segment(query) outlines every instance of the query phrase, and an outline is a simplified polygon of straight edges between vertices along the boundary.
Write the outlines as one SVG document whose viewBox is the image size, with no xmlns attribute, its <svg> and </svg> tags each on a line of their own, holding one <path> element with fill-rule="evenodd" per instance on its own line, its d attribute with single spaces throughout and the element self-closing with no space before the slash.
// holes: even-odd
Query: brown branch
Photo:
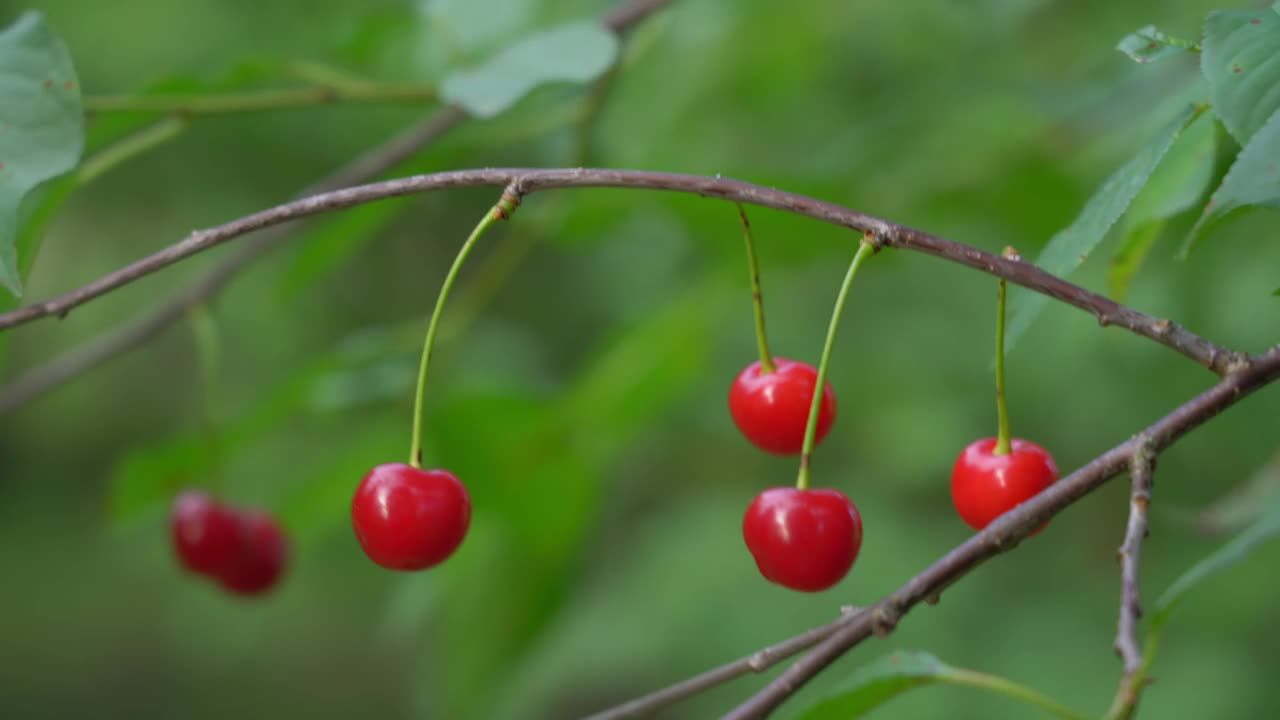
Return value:
<svg viewBox="0 0 1280 720">
<path fill-rule="evenodd" d="M 478 169 L 428 174 L 374 183 L 310 196 L 255 213 L 217 227 L 193 232 L 186 239 L 66 294 L 0 315 L 0 331 L 49 315 L 65 316 L 71 309 L 194 254 L 246 234 L 319 213 L 388 198 L 448 188 L 517 184 L 525 194 L 554 188 L 595 187 L 641 188 L 695 194 L 777 209 L 872 234 L 881 244 L 923 252 L 997 276 L 1095 314 L 1102 325 L 1118 325 L 1173 349 L 1222 375 L 1248 366 L 1248 356 L 1215 345 L 1169 321 L 1150 317 L 1054 276 L 1027 262 L 1001 257 L 828 202 L 732 179 L 657 172 L 579 168 L 575 169 Z"/>
<path fill-rule="evenodd" d="M 621 720 L 644 717 L 661 708 L 697 694 L 747 674 L 760 673 L 789 657 L 812 647 L 832 634 L 861 609 L 848 608 L 840 619 L 806 632 L 670 686 L 584 718 L 584 720 Z"/>
<path fill-rule="evenodd" d="M 0 414 L 8 412 L 107 360 L 143 344 L 182 318 L 189 308 L 214 296 L 257 257 L 292 237 L 293 226 L 279 226 L 263 233 L 247 243 L 239 252 L 226 260 L 192 285 L 176 292 L 141 318 L 98 337 L 49 362 L 36 367 L 0 390 Z M 385 172 L 406 159 L 467 118 L 466 111 L 451 105 L 414 125 L 321 180 L 302 190 L 296 197 L 304 197 L 365 182 Z M 646 17 L 670 4 L 672 0 L 633 0 L 622 4 L 601 19 L 603 25 L 616 33 L 624 33 Z"/>
<path fill-rule="evenodd" d="M 903 615 L 922 601 L 933 597 L 981 563 L 1012 548 L 1056 514 L 1126 469 L 1133 456 L 1148 447 L 1151 454 L 1163 451 L 1187 433 L 1250 394 L 1280 377 L 1280 345 L 1255 358 L 1249 368 L 1230 374 L 1208 390 L 1175 409 L 1135 437 L 1117 445 L 1030 500 L 994 521 L 991 525 L 951 551 L 866 612 L 851 619 L 836 632 L 736 710 L 725 716 L 726 720 L 744 720 L 766 717 L 817 673 L 873 633 L 884 636 L 891 632 Z"/>
<path fill-rule="evenodd" d="M 1149 445 L 1141 442 L 1130 463 L 1131 488 L 1130 511 L 1125 538 L 1118 552 L 1121 568 L 1121 596 L 1116 638 L 1114 646 L 1123 663 L 1123 673 L 1112 713 L 1107 717 L 1131 717 L 1137 705 L 1143 682 L 1139 674 L 1143 663 L 1143 657 L 1138 638 L 1138 622 L 1142 615 L 1139 580 L 1142 543 L 1148 533 L 1147 513 L 1153 487 L 1153 471 L 1156 460 L 1155 453 Z"/>
</svg>

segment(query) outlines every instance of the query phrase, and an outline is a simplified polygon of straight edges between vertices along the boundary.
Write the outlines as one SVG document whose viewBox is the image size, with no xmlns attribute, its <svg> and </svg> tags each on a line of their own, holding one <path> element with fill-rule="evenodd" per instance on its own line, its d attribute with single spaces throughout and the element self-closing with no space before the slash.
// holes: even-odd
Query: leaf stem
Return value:
<svg viewBox="0 0 1280 720">
<path fill-rule="evenodd" d="M 1032 689 L 1002 677 L 963 669 L 952 668 L 943 676 L 950 682 L 956 685 L 981 688 L 1015 698 L 1036 706 L 1064 720 L 1086 720 L 1084 716 L 1058 703 L 1052 699 Z"/>
<path fill-rule="evenodd" d="M 187 120 L 178 115 L 170 115 L 104 148 L 86 159 L 76 171 L 74 177 L 77 185 L 82 185 L 92 181 L 123 162 L 158 146 L 178 136 L 187 125 Z"/>
<path fill-rule="evenodd" d="M 998 422 L 998 431 L 997 442 L 992 452 L 993 455 L 1003 455 L 1011 452 L 1011 434 L 1006 401 L 1004 364 L 1005 350 L 1005 325 L 1007 284 L 1005 278 L 1000 278 L 998 284 L 998 307 L 996 333 L 996 354 L 995 363 Z"/>
<path fill-rule="evenodd" d="M 85 110 L 89 112 L 162 112 L 186 114 L 221 114 L 294 108 L 342 102 L 426 102 L 439 98 L 435 88 L 415 85 L 374 84 L 362 85 L 336 85 L 331 84 L 300 88 L 274 89 L 223 94 L 156 95 L 86 95 L 83 100 Z"/>
<path fill-rule="evenodd" d="M 412 435 L 409 464 L 413 467 L 421 467 L 422 457 L 422 436 L 425 387 L 430 360 L 444 305 L 463 264 L 478 240 L 494 222 L 509 218 L 519 204 L 519 196 L 510 189 L 506 189 L 497 203 L 488 210 L 461 247 L 444 280 L 430 319 L 424 342 L 416 387 Z"/>
<path fill-rule="evenodd" d="M 871 240 L 864 238 L 850 265 L 838 294 L 831 318 L 823 350 L 818 367 L 813 398 L 811 404 L 802 447 L 799 472 L 796 485 L 799 490 L 808 490 L 810 483 L 810 469 L 812 452 L 814 447 L 819 414 L 831 355 L 840 320 L 852 282 L 862 262 L 876 251 L 876 246 Z"/>
<path fill-rule="evenodd" d="M 765 324 L 764 311 L 757 256 L 750 224 L 744 209 L 741 203 L 735 203 L 743 230 L 753 295 L 753 303 L 755 330 L 761 369 L 761 374 L 768 374 L 776 371 L 776 366 L 768 346 Z"/>
</svg>

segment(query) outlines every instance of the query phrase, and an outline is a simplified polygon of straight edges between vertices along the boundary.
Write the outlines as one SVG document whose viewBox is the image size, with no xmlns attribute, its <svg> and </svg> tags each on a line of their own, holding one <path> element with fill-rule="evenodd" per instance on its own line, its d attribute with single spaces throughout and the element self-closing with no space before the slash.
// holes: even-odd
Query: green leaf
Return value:
<svg viewBox="0 0 1280 720">
<path fill-rule="evenodd" d="M 112 475 L 107 503 L 108 520 L 113 527 L 120 528 L 153 514 L 178 491 L 187 486 L 204 484 L 208 481 L 210 469 L 216 462 L 218 451 L 208 436 L 182 435 L 156 445 L 131 452 L 118 463 Z"/>
<path fill-rule="evenodd" d="M 1239 154 L 1219 187 L 1206 205 L 1202 215 L 1190 232 L 1185 245 L 1184 255 L 1193 250 L 1206 235 L 1209 229 L 1224 219 L 1235 210 L 1255 206 L 1280 208 L 1280 110 L 1277 110 L 1263 128 L 1254 134 Z"/>
<path fill-rule="evenodd" d="M 1280 501 L 1280 454 L 1277 454 L 1243 483 L 1234 488 L 1200 512 L 1195 518 L 1195 527 L 1202 532 L 1217 534 L 1240 530 L 1254 522 L 1266 512 L 1268 508 Z M 1280 296 L 1280 289 L 1275 293 Z"/>
<path fill-rule="evenodd" d="M 1226 164 L 1217 162 L 1224 143 L 1230 144 L 1234 154 L 1234 143 L 1217 122 L 1194 124 L 1170 150 L 1158 169 L 1135 199 L 1124 217 L 1120 232 L 1121 241 L 1112 258 L 1107 276 L 1109 291 L 1113 299 L 1123 302 L 1134 276 L 1172 218 L 1195 209 L 1207 199 L 1211 181 L 1226 172 Z"/>
<path fill-rule="evenodd" d="M 1206 19 L 1201 69 L 1208 81 L 1214 110 L 1240 144 L 1245 145 L 1280 107 L 1280 14 L 1273 10 L 1240 10 L 1211 12 Z"/>
<path fill-rule="evenodd" d="M 600 76 L 611 66 L 618 52 L 618 39 L 595 22 L 575 22 L 535 34 L 501 51 L 484 64 L 450 73 L 441 85 L 441 96 L 479 117 L 492 117 L 509 107 L 538 86 L 554 82 L 586 83 Z"/>
<path fill-rule="evenodd" d="M 1152 633 L 1156 633 L 1167 621 L 1173 611 L 1185 598 L 1191 590 L 1213 576 L 1245 559 L 1262 544 L 1280 534 L 1280 501 L 1273 500 L 1256 521 L 1219 549 L 1193 566 L 1175 581 L 1158 599 L 1152 617 Z"/>
<path fill-rule="evenodd" d="M 1088 201 L 1073 223 L 1052 237 L 1035 263 L 1044 270 L 1063 277 L 1080 265 L 1102 240 L 1140 192 L 1174 142 L 1205 110 L 1205 106 L 1189 106 L 1170 123 L 1127 164 L 1107 179 Z M 1012 293 L 1009 324 L 1006 333 L 1006 348 L 1012 349 L 1019 338 L 1046 304 L 1048 296 L 1019 289 Z"/>
<path fill-rule="evenodd" d="M 821 701 L 798 716 L 798 720 L 850 720 L 861 717 L 893 698 L 913 688 L 930 684 L 948 684 L 983 688 L 1009 696 L 1037 706 L 1056 716 L 1064 718 L 1078 718 L 1082 717 L 1039 693 L 1005 679 L 950 666 L 928 653 L 915 651 L 893 653 L 857 670 L 845 684 L 845 689 Z"/>
<path fill-rule="evenodd" d="M 1138 64 L 1148 64 L 1175 55 L 1198 52 L 1200 48 L 1192 42 L 1163 33 L 1153 25 L 1148 25 L 1126 36 L 1117 44 L 1116 48 Z"/>
<path fill-rule="evenodd" d="M 0 33 L 0 282 L 16 296 L 21 296 L 23 280 L 15 241 L 22 202 L 25 196 L 40 184 L 72 169 L 78 161 L 84 144 L 84 127 L 79 85 L 68 49 L 38 13 L 29 11 Z"/>
</svg>

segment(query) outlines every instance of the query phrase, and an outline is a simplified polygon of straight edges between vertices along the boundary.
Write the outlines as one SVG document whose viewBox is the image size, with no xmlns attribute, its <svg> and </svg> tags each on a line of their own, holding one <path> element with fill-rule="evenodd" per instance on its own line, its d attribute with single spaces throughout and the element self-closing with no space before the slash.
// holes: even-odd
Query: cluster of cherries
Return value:
<svg viewBox="0 0 1280 720">
<path fill-rule="evenodd" d="M 801 455 L 800 476 L 796 487 L 772 487 L 758 494 L 748 507 L 743 520 L 744 540 L 762 575 L 771 582 L 796 590 L 810 592 L 825 590 L 843 579 L 857 558 L 863 538 L 862 518 L 853 502 L 839 490 L 809 488 L 810 452 L 829 432 L 836 418 L 835 393 L 824 377 L 832 342 L 848 288 L 867 245 L 856 257 L 839 295 L 820 366 L 770 356 L 765 338 L 761 295 L 749 225 L 742 214 L 754 289 L 757 338 L 762 359 L 749 365 L 735 378 L 729 393 L 729 410 L 738 429 L 754 446 L 777 455 Z M 957 514 L 976 531 L 1056 482 L 1058 471 L 1050 454 L 1037 444 L 1010 436 L 1004 395 L 1003 346 L 1005 282 L 1001 279 L 997 328 L 997 403 L 1000 423 L 998 437 L 980 439 L 965 447 L 953 465 L 950 491 Z"/>
<path fill-rule="evenodd" d="M 258 595 L 273 588 L 281 577 L 289 559 L 289 550 L 286 538 L 274 518 L 261 510 L 231 508 L 221 505 L 203 492 L 187 490 L 177 496 L 172 507 L 171 520 L 172 539 L 177 556 L 182 565 L 192 572 L 210 577 L 229 592 L 240 595 Z"/>
<path fill-rule="evenodd" d="M 810 489 L 810 457 L 817 444 L 828 435 L 836 418 L 836 397 L 825 377 L 838 324 L 852 279 L 861 263 L 876 249 L 871 238 L 864 239 L 840 289 L 819 367 L 770 355 L 765 335 L 762 296 L 754 247 L 747 217 L 739 206 L 752 279 L 759 360 L 743 370 L 730 386 L 729 407 L 734 423 L 751 443 L 769 453 L 801 457 L 796 487 L 771 487 L 755 496 L 743 518 L 743 538 L 762 575 L 771 582 L 797 591 L 818 592 L 839 583 L 855 562 L 863 541 L 863 525 L 858 509 L 844 493 L 833 489 Z M 505 195 L 469 236 L 445 278 L 427 331 L 418 380 L 410 463 L 387 463 L 372 468 L 359 483 L 350 506 L 354 533 L 365 554 L 380 567 L 403 571 L 423 570 L 441 564 L 461 546 L 469 527 L 472 507 L 467 490 L 455 475 L 442 469 L 421 469 L 422 406 L 429 360 L 443 305 L 461 266 L 476 239 L 495 221 L 507 218 L 519 200 Z M 274 521 L 262 512 L 239 512 L 220 506 L 203 493 L 187 492 L 178 497 L 173 508 L 173 538 L 180 559 L 188 569 L 211 576 L 233 593 L 254 594 L 268 590 L 279 578 L 287 559 L 286 541 Z M 978 530 L 1055 482 L 1058 472 L 1048 452 L 1034 443 L 1010 437 L 1003 388 L 1003 340 L 1005 285 L 1001 279 L 997 331 L 997 393 L 1000 427 L 999 437 L 980 439 L 964 449 L 954 464 L 950 487 L 957 512 L 966 523 Z"/>
</svg>

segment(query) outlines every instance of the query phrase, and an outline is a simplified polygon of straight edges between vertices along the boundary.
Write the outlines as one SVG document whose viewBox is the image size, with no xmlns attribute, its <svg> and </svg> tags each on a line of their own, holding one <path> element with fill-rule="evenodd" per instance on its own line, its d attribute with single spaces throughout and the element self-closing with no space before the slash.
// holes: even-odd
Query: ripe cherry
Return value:
<svg viewBox="0 0 1280 720">
<path fill-rule="evenodd" d="M 378 465 L 364 476 L 353 498 L 351 513 L 355 534 L 366 555 L 379 566 L 395 570 L 421 570 L 437 565 L 449 557 L 461 544 L 468 530 L 471 514 L 471 504 L 468 492 L 455 475 L 443 470 L 424 470 L 400 463 Z"/>
<path fill-rule="evenodd" d="M 730 411 L 736 425 L 747 439 L 762 450 L 781 455 L 793 455 L 801 452 L 807 423 L 817 379 L 817 370 L 809 364 L 779 357 L 774 359 L 776 371 L 762 373 L 761 363 L 757 361 L 746 367 L 734 380 L 729 395 Z M 814 443 L 819 443 L 830 430 L 836 415 L 835 395 L 829 383 L 825 383 L 821 401 Z"/>
<path fill-rule="evenodd" d="M 171 530 L 173 543 L 180 562 L 190 571 L 203 574 L 212 574 L 232 564 L 238 551 L 239 522 L 234 512 L 221 506 L 203 492 L 191 490 L 179 494 L 173 504 L 171 515 Z"/>
<path fill-rule="evenodd" d="M 789 487 L 775 487 L 761 492 L 748 507 L 743 522 L 744 539 L 762 575 L 771 582 L 799 591 L 814 592 L 829 588 L 841 580 L 852 566 L 858 554 L 862 540 L 862 522 L 856 506 L 841 492 L 829 489 L 805 490 Z"/>
<path fill-rule="evenodd" d="M 282 575 L 288 560 L 288 545 L 284 535 L 275 521 L 270 515 L 260 511 L 249 511 L 239 516 L 238 551 L 233 562 L 216 573 L 217 578 L 224 588 L 236 594 L 247 595 L 260 594 L 272 588 Z"/>
<path fill-rule="evenodd" d="M 1017 438 L 1011 438 L 1011 452 L 997 455 L 993 453 L 997 438 L 986 438 L 970 443 L 957 458 L 952 472 L 951 489 L 953 502 L 961 518 L 976 530 L 981 530 L 998 517 L 1038 494 L 1057 480 L 1058 470 L 1052 457 L 1042 446 Z"/>
</svg>

